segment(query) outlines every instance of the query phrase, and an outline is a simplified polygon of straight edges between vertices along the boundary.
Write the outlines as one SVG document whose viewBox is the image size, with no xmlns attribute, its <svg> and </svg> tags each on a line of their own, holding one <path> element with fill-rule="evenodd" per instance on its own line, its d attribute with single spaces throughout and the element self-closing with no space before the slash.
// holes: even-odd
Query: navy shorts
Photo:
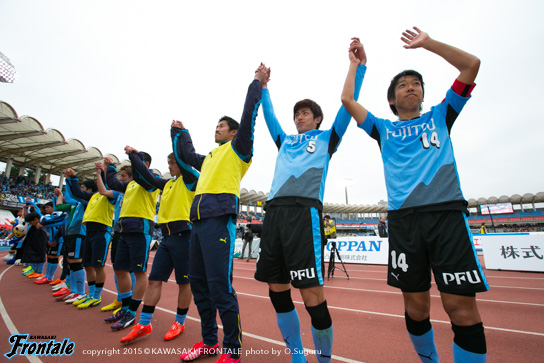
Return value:
<svg viewBox="0 0 544 363">
<path fill-rule="evenodd" d="M 114 232 L 111 242 L 111 249 L 110 247 L 111 252 L 110 257 L 112 264 L 115 264 L 115 260 L 118 243 L 118 242 L 120 238 L 120 232 L 116 231 L 118 232 Z"/>
<path fill-rule="evenodd" d="M 79 259 L 83 258 L 84 246 L 84 242 L 85 236 L 79 235 L 70 235 L 66 237 L 65 241 L 66 255 L 68 259 Z"/>
<path fill-rule="evenodd" d="M 85 242 L 83 261 L 83 267 L 104 267 L 107 257 L 107 253 L 110 246 L 111 240 L 111 235 L 109 231 L 105 230 L 97 230 L 89 231 L 88 229 Z"/>
<path fill-rule="evenodd" d="M 121 233 L 118 244 L 115 259 L 114 270 L 119 270 L 135 272 L 143 272 L 147 271 L 147 266 L 151 236 L 147 234 L 139 233 Z"/>
<path fill-rule="evenodd" d="M 149 277 L 149 281 L 160 281 L 167 282 L 173 270 L 175 271 L 176 283 L 180 285 L 189 283 L 188 273 L 189 269 L 189 240 L 191 232 L 192 231 L 188 230 L 176 234 L 164 236 L 164 240 L 159 246 L 156 252 Z"/>
<path fill-rule="evenodd" d="M 445 210 L 437 211 L 415 212 L 401 217 L 389 218 L 389 245 L 388 284 L 405 292 L 424 292 L 429 290 L 431 286 L 431 268 L 437 285 L 440 292 L 461 295 L 487 291 L 489 287 L 475 251 L 471 234 L 466 216 L 462 211 Z"/>
<path fill-rule="evenodd" d="M 295 288 L 303 288 L 323 285 L 324 262 L 323 257 L 323 243 L 324 235 L 321 222 L 321 211 L 313 207 L 299 205 L 283 206 L 271 206 L 268 210 L 264 220 L 259 253 L 255 275 L 255 279 L 263 282 L 285 284 L 291 283 Z"/>
</svg>

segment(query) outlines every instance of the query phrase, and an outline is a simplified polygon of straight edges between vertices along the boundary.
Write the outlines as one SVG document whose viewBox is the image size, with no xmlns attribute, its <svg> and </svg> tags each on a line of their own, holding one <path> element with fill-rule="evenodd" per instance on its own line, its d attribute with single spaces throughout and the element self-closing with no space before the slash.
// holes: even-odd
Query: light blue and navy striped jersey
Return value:
<svg viewBox="0 0 544 363">
<path fill-rule="evenodd" d="M 329 163 L 332 156 L 336 151 L 352 117 L 342 105 L 330 130 L 312 130 L 298 135 L 288 135 L 284 132 L 275 115 L 268 89 L 263 89 L 262 96 L 263 111 L 268 128 L 272 138 L 279 150 L 276 162 L 274 175 L 268 201 L 278 198 L 289 197 L 313 199 L 323 203 L 324 192 Z M 354 99 L 358 99 L 359 93 L 367 66 L 361 65 L 357 68 Z"/>
<path fill-rule="evenodd" d="M 381 150 L 388 196 L 389 210 L 393 211 L 408 208 L 436 205 L 452 202 L 464 202 L 465 200 L 461 191 L 450 135 L 452 125 L 470 97 L 462 97 L 450 89 L 447 93 L 444 101 L 438 105 L 431 108 L 429 112 L 416 119 L 404 121 L 393 121 L 377 118 L 369 112 L 366 119 L 360 127 L 378 142 Z"/>
</svg>

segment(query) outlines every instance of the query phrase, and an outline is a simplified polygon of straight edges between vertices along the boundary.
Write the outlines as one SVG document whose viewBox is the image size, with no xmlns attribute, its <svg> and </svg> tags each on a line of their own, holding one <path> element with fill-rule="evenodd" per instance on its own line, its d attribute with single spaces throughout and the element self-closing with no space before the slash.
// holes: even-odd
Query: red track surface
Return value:
<svg viewBox="0 0 544 363">
<path fill-rule="evenodd" d="M 47 336 L 56 336 L 56 342 L 68 338 L 75 343 L 75 354 L 67 357 L 33 357 L 33 361 L 54 362 L 122 362 L 141 361 L 150 362 L 179 361 L 180 352 L 201 340 L 198 314 L 195 306 L 191 304 L 184 334 L 174 340 L 165 343 L 163 337 L 174 318 L 177 300 L 177 285 L 172 281 L 163 286 L 163 294 L 152 320 L 153 333 L 125 346 L 118 341 L 130 330 L 113 332 L 103 320 L 109 313 L 101 312 L 99 307 L 83 310 L 52 300 L 50 287 L 37 285 L 21 275 L 19 266 L 10 267 L 2 263 L 0 267 L 0 296 L 3 306 L 0 328 L 0 355 L 10 351 L 9 336 L 14 333 Z M 333 362 L 420 362 L 413 350 L 405 329 L 401 296 L 397 290 L 386 285 L 386 267 L 373 265 L 346 265 L 350 280 L 339 270 L 324 286 L 334 325 Z M 492 290 L 478 295 L 479 307 L 486 330 L 489 362 L 544 362 L 544 275 L 539 273 L 485 271 Z M 244 350 L 243 362 L 290 362 L 276 324 L 274 311 L 268 297 L 267 286 L 252 279 L 256 262 L 234 259 L 234 286 L 238 294 L 244 335 Z M 448 319 L 441 306 L 437 291 L 433 286 L 431 315 L 441 362 L 452 362 L 451 344 L 453 336 Z M 293 289 L 293 296 L 301 321 L 304 347 L 313 349 L 309 318 L 298 292 Z M 108 277 L 103 294 L 103 306 L 113 301 L 115 288 L 111 265 L 107 265 Z M 197 360 L 203 363 L 216 361 L 218 357 L 208 357 Z M 12 362 L 28 362 L 26 357 L 13 357 Z M 317 362 L 315 356 L 309 354 L 309 362 Z"/>
</svg>

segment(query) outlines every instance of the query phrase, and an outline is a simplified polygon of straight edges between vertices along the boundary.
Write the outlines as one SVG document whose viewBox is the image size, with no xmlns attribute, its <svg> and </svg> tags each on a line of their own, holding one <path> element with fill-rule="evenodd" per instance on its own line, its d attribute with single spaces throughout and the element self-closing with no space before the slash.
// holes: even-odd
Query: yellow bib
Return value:
<svg viewBox="0 0 544 363">
<path fill-rule="evenodd" d="M 208 194 L 221 194 L 225 193 L 240 196 L 240 183 L 252 162 L 247 163 L 241 160 L 231 146 L 231 140 L 213 150 L 207 155 L 203 163 L 199 180 L 197 186 L 195 195 Z"/>
<path fill-rule="evenodd" d="M 145 218 L 143 219 L 153 220 L 156 213 L 156 205 L 158 196 L 161 190 L 157 189 L 150 193 L 137 183 L 135 181 L 131 181 L 127 186 L 120 214 L 120 218 L 128 217 Z"/>
</svg>

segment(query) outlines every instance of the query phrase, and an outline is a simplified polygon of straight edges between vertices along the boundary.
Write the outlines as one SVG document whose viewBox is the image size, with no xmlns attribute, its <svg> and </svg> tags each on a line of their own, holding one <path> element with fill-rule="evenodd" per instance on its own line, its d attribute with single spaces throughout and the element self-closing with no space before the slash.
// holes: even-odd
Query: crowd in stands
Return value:
<svg viewBox="0 0 544 363">
<path fill-rule="evenodd" d="M 6 227 L 1 227 L 0 230 L 0 240 L 6 238 L 11 232 L 12 231 L 5 228 Z"/>
<path fill-rule="evenodd" d="M 261 213 L 257 213 L 249 211 L 240 211 L 239 214 L 238 218 L 248 220 L 262 220 L 264 219 L 264 215 Z"/>
<path fill-rule="evenodd" d="M 12 176 L 8 178 L 3 171 L 0 175 L 0 178 L 2 182 L 2 194 L 10 194 L 23 197 L 30 196 L 34 198 L 52 199 L 55 186 L 41 182 L 36 184 L 28 178 L 24 176 L 18 176 L 16 177 Z"/>
</svg>

